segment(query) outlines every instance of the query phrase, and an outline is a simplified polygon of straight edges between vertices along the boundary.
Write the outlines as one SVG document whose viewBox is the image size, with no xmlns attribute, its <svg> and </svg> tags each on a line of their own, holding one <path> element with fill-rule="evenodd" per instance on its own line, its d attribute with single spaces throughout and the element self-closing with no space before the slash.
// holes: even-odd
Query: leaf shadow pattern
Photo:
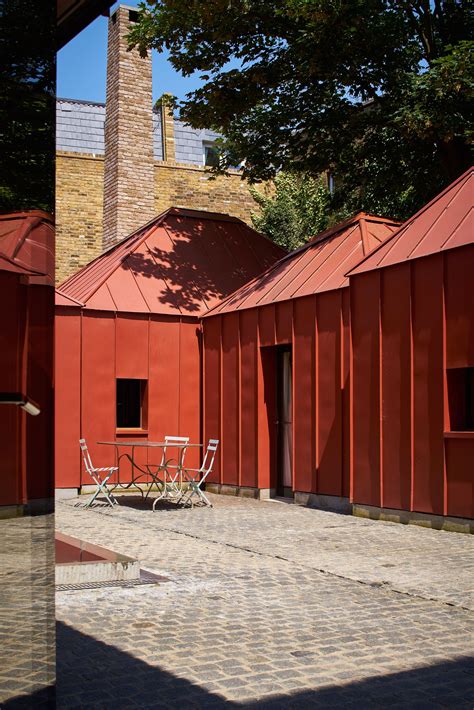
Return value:
<svg viewBox="0 0 474 710">
<path fill-rule="evenodd" d="M 230 221 L 220 224 L 205 220 L 173 218 L 158 228 L 157 232 L 149 234 L 145 241 L 146 248 L 132 253 L 126 258 L 126 264 L 135 276 L 161 280 L 161 287 L 157 285 L 157 298 L 159 302 L 183 313 L 196 314 L 206 310 L 260 273 L 265 268 L 253 254 L 246 237 L 240 233 L 241 226 Z"/>
</svg>

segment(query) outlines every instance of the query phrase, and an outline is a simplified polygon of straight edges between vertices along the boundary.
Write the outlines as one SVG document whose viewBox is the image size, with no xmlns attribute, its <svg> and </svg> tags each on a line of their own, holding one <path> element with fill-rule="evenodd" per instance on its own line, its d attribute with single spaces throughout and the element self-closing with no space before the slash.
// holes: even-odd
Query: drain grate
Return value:
<svg viewBox="0 0 474 710">
<path fill-rule="evenodd" d="M 157 584 L 169 581 L 168 578 L 158 575 L 146 570 L 140 569 L 140 578 L 135 580 L 116 581 L 88 582 L 69 584 L 60 584 L 55 586 L 56 591 L 64 591 L 98 589 L 109 587 L 130 588 L 148 584 Z"/>
</svg>

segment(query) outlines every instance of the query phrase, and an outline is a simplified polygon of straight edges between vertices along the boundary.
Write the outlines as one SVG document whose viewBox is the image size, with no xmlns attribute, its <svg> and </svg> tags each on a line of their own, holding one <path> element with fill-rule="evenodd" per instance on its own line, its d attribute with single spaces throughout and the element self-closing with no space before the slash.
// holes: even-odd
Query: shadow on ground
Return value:
<svg viewBox="0 0 474 710">
<path fill-rule="evenodd" d="M 199 686 L 139 660 L 120 650 L 81 633 L 70 626 L 57 622 L 57 707 L 66 710 L 77 708 L 180 708 L 252 708 L 266 710 L 281 708 L 342 708 L 346 709 L 375 708 L 442 708 L 471 709 L 474 695 L 474 659 L 467 657 L 405 672 L 371 678 L 364 681 L 333 687 L 311 690 L 244 703 L 230 701 Z M 30 696 L 13 700 L 5 704 L 4 708 L 19 708 L 46 707 L 42 703 L 46 698 Z M 183 669 L 186 670 L 186 654 L 183 652 Z"/>
<path fill-rule="evenodd" d="M 196 684 L 141 661 L 120 650 L 81 633 L 58 621 L 57 630 L 57 674 L 56 707 L 62 710 L 72 710 L 76 708 L 111 708 L 115 710 L 129 708 L 224 708 L 266 710 L 293 708 L 300 710 L 304 708 L 341 708 L 353 710 L 364 708 L 385 708 L 431 710 L 442 708 L 471 709 L 474 695 L 474 658 L 465 657 L 452 661 L 394 674 L 374 677 L 364 681 L 283 695 L 275 695 L 266 699 L 240 703 L 226 700 L 223 696 L 210 692 Z M 13 699 L 4 704 L 1 708 L 18 709 L 54 707 L 52 689 Z M 186 669 L 186 654 L 183 652 L 183 669 Z"/>
</svg>

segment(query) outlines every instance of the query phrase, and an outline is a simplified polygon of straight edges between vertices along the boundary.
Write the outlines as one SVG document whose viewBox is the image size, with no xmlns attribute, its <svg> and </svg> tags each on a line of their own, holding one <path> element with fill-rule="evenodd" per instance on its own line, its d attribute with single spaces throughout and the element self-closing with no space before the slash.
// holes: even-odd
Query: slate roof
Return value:
<svg viewBox="0 0 474 710">
<path fill-rule="evenodd" d="M 405 261 L 435 254 L 439 252 L 474 243 L 473 199 L 474 195 L 474 166 L 462 175 L 412 217 L 404 223 L 395 234 L 376 250 L 349 272 L 349 276 L 401 263 Z"/>
<path fill-rule="evenodd" d="M 69 99 L 58 99 L 56 106 L 56 148 L 60 151 L 74 152 L 100 155 L 104 155 L 104 128 L 106 107 L 104 103 L 100 103 Z M 203 166 L 203 143 L 212 143 L 219 136 L 214 131 L 194 129 L 175 118 L 175 154 L 177 163 Z M 157 161 L 163 160 L 163 153 L 161 123 L 161 112 L 153 112 L 153 135 L 154 157 Z"/>
<path fill-rule="evenodd" d="M 377 246 L 386 240 L 400 226 L 397 222 L 361 212 L 340 224 L 319 234 L 299 249 L 285 256 L 265 272 L 243 286 L 217 306 L 207 315 L 211 316 L 250 308 L 347 287 L 349 283 L 346 272 Z"/>
<path fill-rule="evenodd" d="M 199 316 L 205 313 L 223 298 L 267 268 L 286 252 L 270 240 L 252 229 L 239 219 L 226 215 L 193 210 L 171 208 L 105 252 L 66 280 L 57 290 L 57 306 L 80 306 L 95 310 Z"/>
</svg>

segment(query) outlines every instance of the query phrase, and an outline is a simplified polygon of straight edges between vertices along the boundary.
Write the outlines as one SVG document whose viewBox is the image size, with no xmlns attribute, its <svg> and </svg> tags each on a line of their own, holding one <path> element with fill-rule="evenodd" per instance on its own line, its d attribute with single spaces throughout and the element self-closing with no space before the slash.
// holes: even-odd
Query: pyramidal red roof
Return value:
<svg viewBox="0 0 474 710">
<path fill-rule="evenodd" d="M 473 205 L 474 189 L 474 167 L 468 170 L 417 213 L 403 224 L 397 232 L 358 265 L 350 271 L 348 275 L 354 275 L 404 262 L 404 261 L 422 257 L 469 244 L 474 243 Z"/>
<path fill-rule="evenodd" d="M 202 315 L 227 295 L 270 266 L 286 252 L 235 217 L 201 211 L 171 208 L 105 252 L 66 280 L 57 290 L 57 306 L 81 306 L 96 310 L 184 315 Z"/>
<path fill-rule="evenodd" d="M 51 215 L 39 210 L 0 214 L 0 270 L 8 271 L 38 277 L 45 277 L 47 282 L 52 285 L 54 281 L 54 227 Z"/>
<path fill-rule="evenodd" d="M 400 226 L 397 222 L 361 212 L 353 217 L 319 234 L 299 249 L 287 255 L 262 274 L 240 288 L 220 304 L 215 307 L 209 315 L 213 315 L 282 301 L 337 289 L 348 286 L 349 281 L 345 274 L 367 254 L 387 239 Z"/>
</svg>

